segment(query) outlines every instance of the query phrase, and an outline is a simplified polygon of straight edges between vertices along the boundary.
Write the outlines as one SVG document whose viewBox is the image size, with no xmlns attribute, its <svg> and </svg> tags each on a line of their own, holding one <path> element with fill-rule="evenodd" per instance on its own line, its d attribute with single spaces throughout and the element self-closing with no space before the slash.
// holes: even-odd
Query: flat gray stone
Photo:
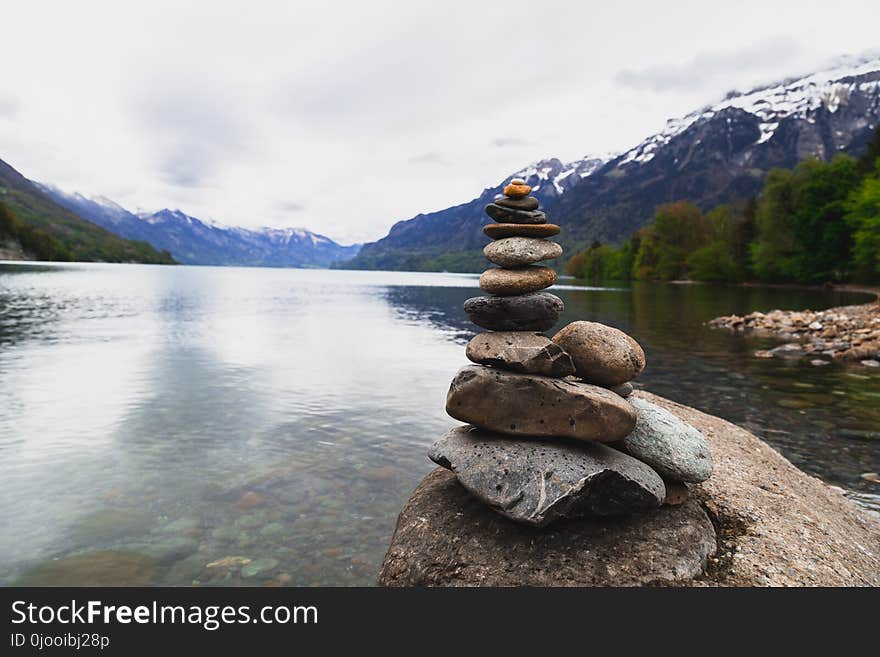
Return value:
<svg viewBox="0 0 880 657">
<path fill-rule="evenodd" d="M 559 437 L 604 442 L 616 442 L 627 436 L 635 426 L 635 408 L 626 400 L 604 388 L 570 380 L 509 372 L 480 365 L 469 365 L 460 369 L 451 383 L 446 402 L 446 412 L 455 419 L 492 431 L 523 437 Z"/>
<path fill-rule="evenodd" d="M 397 526 L 377 579 L 381 586 L 646 586 L 687 584 L 703 573 L 709 556 L 717 550 L 715 530 L 704 510 L 693 500 L 678 506 L 664 507 L 645 513 L 610 518 L 563 520 L 541 529 L 509 521 L 469 494 L 452 473 L 438 467 L 421 482 L 399 515 Z"/>
<path fill-rule="evenodd" d="M 635 429 L 621 441 L 619 447 L 625 452 L 651 466 L 663 477 L 673 481 L 695 483 L 707 480 L 712 474 L 712 457 L 711 450 L 703 434 L 668 411 L 646 400 L 639 398 L 632 398 L 628 401 L 636 410 L 637 420 Z"/>
<path fill-rule="evenodd" d="M 431 460 L 455 473 L 462 485 L 497 512 L 513 520 L 536 526 L 543 526 L 560 518 L 620 515 L 659 507 L 667 495 L 661 477 L 645 464 L 623 453 L 599 443 L 550 440 L 518 439 L 466 426 L 453 429 L 435 443 L 428 454 Z"/>
<path fill-rule="evenodd" d="M 517 331 L 540 332 L 549 330 L 557 323 L 564 309 L 564 303 L 559 297 L 547 292 L 538 292 L 530 294 L 506 297 L 488 296 L 473 297 L 465 301 L 464 309 L 471 321 L 482 328 L 494 331 Z"/>
<path fill-rule="evenodd" d="M 541 333 L 534 333 L 514 331 L 496 331 L 477 335 L 467 344 L 466 357 L 473 362 L 515 372 L 535 374 L 552 377 L 560 378 L 574 374 L 574 367 L 570 357 L 564 350 Z"/>
<path fill-rule="evenodd" d="M 486 258 L 495 264 L 507 268 L 516 268 L 546 260 L 550 260 L 560 257 L 563 253 L 562 247 L 557 243 L 544 239 L 524 237 L 509 237 L 491 242 L 484 247 L 483 251 Z"/>
</svg>

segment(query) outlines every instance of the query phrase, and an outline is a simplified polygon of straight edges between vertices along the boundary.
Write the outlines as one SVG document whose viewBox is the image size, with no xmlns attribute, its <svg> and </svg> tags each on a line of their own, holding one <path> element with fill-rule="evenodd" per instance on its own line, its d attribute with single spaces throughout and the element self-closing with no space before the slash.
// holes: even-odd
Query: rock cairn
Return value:
<svg viewBox="0 0 880 657">
<path fill-rule="evenodd" d="M 489 332 L 477 334 L 467 345 L 466 356 L 473 364 L 462 368 L 452 380 L 445 409 L 454 418 L 469 424 L 452 429 L 432 446 L 428 457 L 453 473 L 471 494 L 512 520 L 540 527 L 561 517 L 604 516 L 640 512 L 687 499 L 686 483 L 702 482 L 711 475 L 712 461 L 709 446 L 701 433 L 662 408 L 642 399 L 631 398 L 632 382 L 647 364 L 640 344 L 623 332 L 596 322 L 574 321 L 550 338 L 543 334 L 557 323 L 565 307 L 561 298 L 544 290 L 557 282 L 556 270 L 536 263 L 561 257 L 562 246 L 547 239 L 561 230 L 549 222 L 524 180 L 514 179 L 503 190 L 505 196 L 486 206 L 486 212 L 495 222 L 483 228 L 492 241 L 483 251 L 494 265 L 480 276 L 480 286 L 488 295 L 468 299 L 463 306 L 471 321 Z"/>
</svg>

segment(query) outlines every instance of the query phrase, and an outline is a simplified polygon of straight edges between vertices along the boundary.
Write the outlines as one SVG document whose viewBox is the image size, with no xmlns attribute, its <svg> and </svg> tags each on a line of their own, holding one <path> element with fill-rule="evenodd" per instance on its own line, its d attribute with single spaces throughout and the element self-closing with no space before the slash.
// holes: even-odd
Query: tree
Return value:
<svg viewBox="0 0 880 657">
<path fill-rule="evenodd" d="M 853 232 L 853 242 L 852 257 L 854 273 L 858 279 L 871 282 L 880 280 L 880 177 L 866 177 L 857 191 L 853 193 L 847 204 L 846 220 Z M 875 171 L 880 172 L 880 164 Z"/>
<path fill-rule="evenodd" d="M 753 269 L 758 277 L 764 280 L 780 280 L 810 283 L 844 279 L 847 275 L 847 267 L 850 260 L 851 228 L 844 219 L 847 199 L 860 182 L 855 162 L 845 155 L 838 155 L 829 164 L 812 157 L 802 161 L 793 171 L 773 170 L 768 174 L 763 195 L 756 214 L 757 236 L 751 247 Z"/>
<path fill-rule="evenodd" d="M 758 278 L 764 280 L 781 280 L 788 277 L 791 268 L 789 262 L 796 247 L 791 221 L 794 213 L 794 206 L 792 184 L 793 172 L 785 169 L 773 169 L 767 175 L 762 198 L 756 213 L 756 237 L 750 246 L 752 268 Z"/>
<path fill-rule="evenodd" d="M 793 231 L 798 246 L 791 262 L 793 278 L 800 282 L 813 283 L 834 280 L 843 280 L 846 276 L 852 248 L 851 228 L 845 220 L 847 200 L 860 184 L 855 161 L 848 156 L 838 155 L 828 164 L 811 158 L 796 166 L 793 180 L 796 206 L 793 221 Z"/>
<path fill-rule="evenodd" d="M 69 261 L 73 259 L 70 252 L 61 242 L 44 231 L 33 228 L 25 224 L 4 204 L 0 202 L 0 237 L 10 238 L 18 242 L 22 250 L 39 260 L 56 261 Z"/>
<path fill-rule="evenodd" d="M 686 272 L 686 258 L 689 253 L 707 242 L 707 225 L 699 208 L 691 203 L 681 201 L 658 206 L 653 224 L 643 233 L 639 250 L 635 257 L 635 278 L 671 280 L 683 277 Z"/>
</svg>

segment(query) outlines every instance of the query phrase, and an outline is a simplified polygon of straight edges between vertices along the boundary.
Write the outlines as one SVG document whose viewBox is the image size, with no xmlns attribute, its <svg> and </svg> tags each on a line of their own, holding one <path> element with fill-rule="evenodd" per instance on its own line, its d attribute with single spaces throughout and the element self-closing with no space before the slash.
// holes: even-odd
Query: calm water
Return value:
<svg viewBox="0 0 880 657">
<path fill-rule="evenodd" d="M 373 583 L 398 512 L 421 477 L 431 469 L 425 450 L 453 421 L 442 411 L 448 382 L 465 360 L 462 348 L 472 332 L 460 304 L 476 292 L 476 277 L 464 275 L 102 265 L 48 266 L 0 264 L 0 584 L 83 583 L 97 580 L 126 584 L 225 584 L 363 585 Z M 644 345 L 650 365 L 640 381 L 647 389 L 737 422 L 765 438 L 800 467 L 848 490 L 865 505 L 875 503 L 880 488 L 859 476 L 880 469 L 880 372 L 862 367 L 814 367 L 752 357 L 750 352 L 771 343 L 709 330 L 702 323 L 716 315 L 774 308 L 815 308 L 865 301 L 865 296 L 786 290 L 647 285 L 628 289 L 558 288 L 567 306 L 565 321 L 595 319 L 628 331 Z"/>
</svg>

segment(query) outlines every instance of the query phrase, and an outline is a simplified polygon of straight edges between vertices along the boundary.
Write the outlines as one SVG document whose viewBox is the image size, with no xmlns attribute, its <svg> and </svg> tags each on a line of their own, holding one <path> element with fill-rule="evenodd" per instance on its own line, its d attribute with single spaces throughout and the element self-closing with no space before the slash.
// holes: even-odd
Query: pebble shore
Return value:
<svg viewBox="0 0 880 657">
<path fill-rule="evenodd" d="M 761 337 L 777 338 L 786 342 L 773 349 L 755 351 L 757 357 L 809 358 L 812 364 L 821 365 L 834 361 L 853 361 L 869 367 L 880 367 L 880 299 L 868 304 L 837 307 L 819 311 L 792 311 L 774 310 L 767 313 L 755 312 L 742 316 L 734 315 L 718 317 L 708 322 L 708 326 Z"/>
</svg>

